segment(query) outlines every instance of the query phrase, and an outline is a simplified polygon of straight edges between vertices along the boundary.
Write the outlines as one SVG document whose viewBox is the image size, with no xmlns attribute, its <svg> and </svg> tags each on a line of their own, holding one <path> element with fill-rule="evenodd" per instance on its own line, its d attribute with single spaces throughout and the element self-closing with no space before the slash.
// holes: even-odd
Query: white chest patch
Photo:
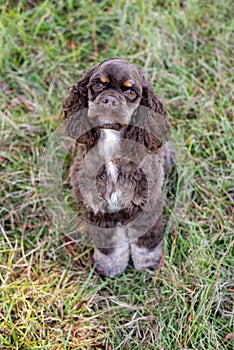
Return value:
<svg viewBox="0 0 234 350">
<path fill-rule="evenodd" d="M 107 162 L 114 158 L 119 149 L 119 143 L 120 141 L 119 136 L 119 132 L 114 130 L 104 129 L 101 132 L 100 146 L 100 150 L 102 153 L 102 154 Z"/>
<path fill-rule="evenodd" d="M 113 163 L 111 160 L 116 154 L 119 148 L 119 134 L 117 131 L 113 130 L 104 129 L 103 132 L 103 150 L 107 164 L 106 162 L 108 176 L 110 176 L 115 184 L 117 182 L 118 174 L 117 168 Z"/>
<path fill-rule="evenodd" d="M 120 204 L 121 193 L 122 192 L 118 189 L 113 190 L 113 182 L 115 187 L 117 183 L 118 177 L 118 167 L 114 164 L 113 160 L 117 157 L 120 147 L 120 135 L 118 131 L 107 129 L 101 129 L 101 136 L 99 146 L 99 151 L 105 162 L 107 174 L 110 180 L 110 185 L 108 193 L 106 200 L 108 201 L 109 205 L 109 209 L 114 211 L 118 209 Z"/>
<path fill-rule="evenodd" d="M 109 175 L 115 184 L 116 184 L 118 176 L 118 172 L 117 167 L 112 163 L 114 162 L 109 161 L 107 164 L 107 171 L 108 177 Z"/>
</svg>

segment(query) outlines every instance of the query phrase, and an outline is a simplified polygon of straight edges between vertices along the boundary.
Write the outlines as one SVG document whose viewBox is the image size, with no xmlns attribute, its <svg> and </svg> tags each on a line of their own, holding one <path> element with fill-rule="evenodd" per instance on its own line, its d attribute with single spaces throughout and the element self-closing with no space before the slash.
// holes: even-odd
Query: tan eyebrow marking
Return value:
<svg viewBox="0 0 234 350">
<path fill-rule="evenodd" d="M 125 87 L 129 87 L 129 88 L 133 86 L 133 81 L 131 80 L 127 80 L 123 82 L 123 84 Z"/>
<path fill-rule="evenodd" d="M 103 75 L 100 79 L 101 82 L 104 83 L 110 83 L 110 82 L 109 78 L 108 78 L 104 76 Z"/>
</svg>

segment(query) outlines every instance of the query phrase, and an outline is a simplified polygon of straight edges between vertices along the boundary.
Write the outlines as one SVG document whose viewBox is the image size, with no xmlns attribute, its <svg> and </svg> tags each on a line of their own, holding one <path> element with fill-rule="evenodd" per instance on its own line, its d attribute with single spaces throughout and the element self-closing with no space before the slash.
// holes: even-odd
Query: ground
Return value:
<svg viewBox="0 0 234 350">
<path fill-rule="evenodd" d="M 148 1 L 107 1 L 60 1 L 12 1 L 0 1 L 0 115 L 1 119 L 0 260 L 0 349 L 108 349 L 154 349 L 158 350 L 185 349 L 232 349 L 233 343 L 233 269 L 233 257 L 232 214 L 234 197 L 233 180 L 233 62 L 232 41 L 233 21 L 231 1 Z M 178 153 L 176 172 L 177 185 L 173 185 L 169 179 L 169 194 L 174 197 L 174 202 L 168 197 L 167 215 L 170 219 L 166 230 L 164 260 L 160 270 L 139 272 L 134 270 L 131 264 L 121 276 L 112 279 L 99 277 L 92 267 L 92 248 L 69 240 L 61 230 L 55 227 L 47 214 L 48 194 L 39 191 L 39 165 L 45 146 L 59 123 L 62 100 L 67 95 L 66 88 L 81 77 L 88 68 L 105 58 L 115 56 L 127 59 L 141 66 L 155 87 L 155 91 L 163 96 L 173 120 L 172 138 Z M 67 156 L 64 167 L 64 191 L 69 201 L 72 202 L 67 171 L 70 160 Z"/>
</svg>

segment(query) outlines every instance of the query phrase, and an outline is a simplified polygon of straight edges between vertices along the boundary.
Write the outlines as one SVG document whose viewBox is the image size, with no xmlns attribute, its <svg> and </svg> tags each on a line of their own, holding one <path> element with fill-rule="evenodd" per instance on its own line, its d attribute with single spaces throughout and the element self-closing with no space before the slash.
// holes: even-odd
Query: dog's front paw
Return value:
<svg viewBox="0 0 234 350">
<path fill-rule="evenodd" d="M 123 272 L 126 267 L 128 263 L 129 257 L 129 247 L 128 245 L 124 245 L 124 246 L 112 248 L 101 248 L 99 249 L 95 247 L 93 258 L 93 261 L 96 266 L 96 269 L 99 274 L 104 276 L 111 277 L 118 275 Z"/>
</svg>

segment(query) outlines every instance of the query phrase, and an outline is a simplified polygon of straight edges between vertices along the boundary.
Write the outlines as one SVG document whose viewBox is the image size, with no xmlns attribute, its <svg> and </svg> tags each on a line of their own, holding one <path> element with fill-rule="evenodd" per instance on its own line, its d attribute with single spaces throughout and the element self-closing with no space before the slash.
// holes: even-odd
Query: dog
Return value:
<svg viewBox="0 0 234 350">
<path fill-rule="evenodd" d="M 70 170 L 71 182 L 74 196 L 83 213 L 82 220 L 86 222 L 89 232 L 94 244 L 94 252 L 93 259 L 99 274 L 111 277 L 118 275 L 124 271 L 131 256 L 135 268 L 139 270 L 158 266 L 162 255 L 164 230 L 163 217 L 164 195 L 163 186 L 165 179 L 171 168 L 174 161 L 174 152 L 170 143 L 170 123 L 164 104 L 159 96 L 155 94 L 153 87 L 140 68 L 133 64 L 121 58 L 109 58 L 89 69 L 85 75 L 69 89 L 69 95 L 63 102 L 63 111 L 64 121 L 68 135 L 76 140 L 77 148 L 77 156 L 74 160 Z"/>
</svg>

